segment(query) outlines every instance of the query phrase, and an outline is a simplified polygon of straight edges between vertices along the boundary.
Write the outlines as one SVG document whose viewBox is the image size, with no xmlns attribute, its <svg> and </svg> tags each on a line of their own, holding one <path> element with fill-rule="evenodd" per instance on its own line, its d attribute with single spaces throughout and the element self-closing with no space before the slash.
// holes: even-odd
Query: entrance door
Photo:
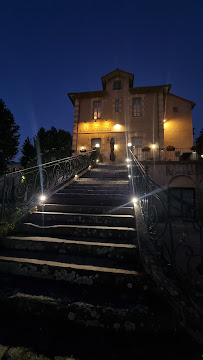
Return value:
<svg viewBox="0 0 203 360">
<path fill-rule="evenodd" d="M 137 157 L 138 161 L 142 161 L 142 138 L 136 137 L 132 137 L 132 146 L 134 155 Z"/>
<path fill-rule="evenodd" d="M 96 149 L 98 148 L 99 150 L 101 147 L 101 138 L 93 138 L 95 139 L 91 139 L 91 148 L 93 149 L 97 148 Z"/>
</svg>

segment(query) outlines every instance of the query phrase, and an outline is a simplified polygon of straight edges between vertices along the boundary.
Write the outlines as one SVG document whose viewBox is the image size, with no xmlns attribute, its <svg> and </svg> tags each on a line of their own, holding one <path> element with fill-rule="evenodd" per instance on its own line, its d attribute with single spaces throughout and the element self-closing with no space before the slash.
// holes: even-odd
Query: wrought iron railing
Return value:
<svg viewBox="0 0 203 360">
<path fill-rule="evenodd" d="M 184 214 L 182 217 L 172 216 L 173 212 L 172 207 L 176 208 L 179 199 L 169 200 L 170 192 L 166 189 L 162 188 L 151 179 L 148 174 L 147 168 L 142 165 L 130 149 L 129 151 L 129 175 L 135 199 L 141 207 L 143 218 L 146 224 L 148 231 L 150 240 L 163 266 L 164 271 L 167 272 L 167 276 L 174 277 L 187 283 L 188 279 L 193 282 L 199 275 L 203 268 L 203 222 L 197 218 L 195 210 L 191 204 L 186 201 L 184 205 Z"/>
<path fill-rule="evenodd" d="M 6 174 L 0 177 L 0 196 L 1 218 L 11 220 L 12 216 L 18 212 L 22 214 L 28 211 L 32 207 L 38 203 L 40 194 L 45 194 L 49 196 L 59 187 L 64 183 L 89 166 L 96 160 L 96 155 L 95 151 L 91 151 L 82 155 L 74 156 L 61 159 L 50 162 L 21 170 L 11 173 Z"/>
<path fill-rule="evenodd" d="M 164 161 L 184 161 L 186 160 L 191 161 L 195 161 L 200 160 L 196 151 L 191 149 L 192 148 L 177 148 L 173 147 L 163 148 L 159 148 L 157 147 L 153 149 L 154 148 L 144 147 L 145 148 L 133 146 L 132 149 L 133 153 L 137 158 L 140 161 L 151 161 L 155 160 Z"/>
</svg>

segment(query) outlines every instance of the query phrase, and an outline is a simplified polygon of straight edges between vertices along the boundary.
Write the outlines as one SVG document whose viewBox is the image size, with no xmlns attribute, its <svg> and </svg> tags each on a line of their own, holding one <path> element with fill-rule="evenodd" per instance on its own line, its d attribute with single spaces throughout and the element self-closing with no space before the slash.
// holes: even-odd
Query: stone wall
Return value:
<svg viewBox="0 0 203 360">
<path fill-rule="evenodd" d="M 199 163 L 195 162 L 155 162 L 142 162 L 148 166 L 149 171 L 149 175 L 152 179 L 154 181 L 159 185 L 166 188 L 171 187 L 195 188 L 196 207 L 199 215 L 203 216 L 203 162 Z"/>
</svg>

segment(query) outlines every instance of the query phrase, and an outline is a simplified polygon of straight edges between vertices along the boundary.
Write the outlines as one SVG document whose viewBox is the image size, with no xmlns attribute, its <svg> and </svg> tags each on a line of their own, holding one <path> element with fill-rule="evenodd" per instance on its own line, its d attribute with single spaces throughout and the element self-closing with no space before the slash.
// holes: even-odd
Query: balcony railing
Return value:
<svg viewBox="0 0 203 360">
<path fill-rule="evenodd" d="M 186 161 L 184 160 L 194 161 L 198 160 L 198 155 L 196 151 L 192 150 L 191 149 L 191 148 L 161 148 L 155 148 L 155 149 L 144 147 L 133 147 L 132 150 L 133 153 L 139 161 L 151 161 L 155 160 L 164 161 Z"/>
<path fill-rule="evenodd" d="M 42 194 L 50 195 L 66 182 L 85 169 L 94 161 L 95 155 L 95 151 L 90 151 L 82 155 L 74 156 L 61 159 L 10 173 L 8 173 L 0 177 L 0 204 L 1 218 L 12 220 L 12 217 L 15 213 L 15 219 L 17 212 L 21 215 L 26 212 L 31 208 L 39 203 L 39 196 Z"/>
</svg>

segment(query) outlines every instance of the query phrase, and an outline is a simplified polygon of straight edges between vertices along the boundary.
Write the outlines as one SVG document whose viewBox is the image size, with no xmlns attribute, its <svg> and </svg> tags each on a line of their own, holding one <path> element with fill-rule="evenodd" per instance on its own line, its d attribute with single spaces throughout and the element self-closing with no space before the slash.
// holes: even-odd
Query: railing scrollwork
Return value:
<svg viewBox="0 0 203 360">
<path fill-rule="evenodd" d="M 1 219 L 11 219 L 14 213 L 19 210 L 21 214 L 27 211 L 38 202 L 38 196 L 41 194 L 51 195 L 55 190 L 77 174 L 85 169 L 95 161 L 95 151 L 90 151 L 82 155 L 73 156 L 57 160 L 28 168 L 11 173 L 6 174 L 0 177 L 0 192 L 1 214 Z"/>
</svg>

